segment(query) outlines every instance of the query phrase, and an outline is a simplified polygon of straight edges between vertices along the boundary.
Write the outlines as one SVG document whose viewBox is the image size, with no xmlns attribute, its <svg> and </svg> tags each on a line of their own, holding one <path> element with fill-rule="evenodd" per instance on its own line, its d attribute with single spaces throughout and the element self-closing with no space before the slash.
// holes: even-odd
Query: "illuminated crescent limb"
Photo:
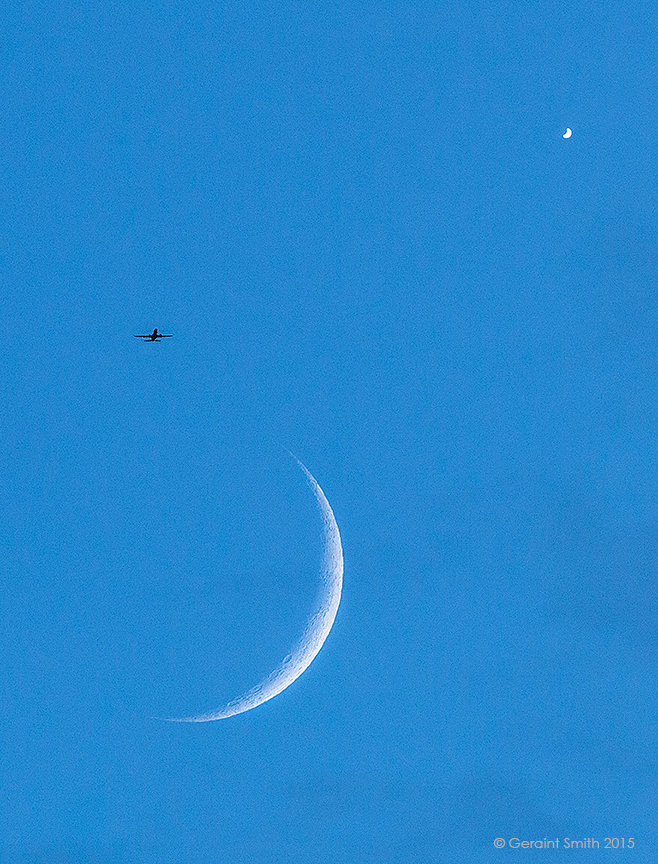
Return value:
<svg viewBox="0 0 658 864">
<path fill-rule="evenodd" d="M 205 722 L 227 718 L 252 709 L 276 696 L 288 687 L 307 669 L 322 647 L 333 625 L 341 599 L 343 572 L 343 554 L 339 530 L 332 510 L 319 484 L 302 463 L 293 456 L 304 472 L 314 494 L 322 517 L 325 541 L 321 573 L 321 587 L 310 618 L 300 639 L 291 652 L 277 668 L 263 681 L 240 697 L 213 711 L 199 715 L 181 718 L 166 718 L 171 722 Z"/>
</svg>

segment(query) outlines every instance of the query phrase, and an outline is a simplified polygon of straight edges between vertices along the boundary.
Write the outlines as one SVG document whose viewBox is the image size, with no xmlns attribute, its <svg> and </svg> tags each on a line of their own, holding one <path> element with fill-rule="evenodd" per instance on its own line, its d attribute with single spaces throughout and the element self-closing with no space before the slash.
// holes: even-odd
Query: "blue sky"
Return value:
<svg viewBox="0 0 658 864">
<path fill-rule="evenodd" d="M 635 837 L 634 861 L 655 860 L 658 511 L 656 228 L 656 18 L 653 4 L 609 2 L 279 3 L 37 4 L 29 1 L 2 8 L 0 163 L 0 341 L 2 526 L 0 862 L 69 862 L 287 864 L 447 864 L 507 860 L 494 839 Z M 332 633 L 310 669 L 282 695 L 244 715 L 209 724 L 167 724 L 152 717 L 210 711 L 254 685 L 278 665 L 302 631 L 316 591 L 322 536 L 313 496 L 287 448 L 317 477 L 337 517 L 346 558 L 343 598 Z M 132 338 L 155 327 L 175 338 L 153 345 Z"/>
</svg>

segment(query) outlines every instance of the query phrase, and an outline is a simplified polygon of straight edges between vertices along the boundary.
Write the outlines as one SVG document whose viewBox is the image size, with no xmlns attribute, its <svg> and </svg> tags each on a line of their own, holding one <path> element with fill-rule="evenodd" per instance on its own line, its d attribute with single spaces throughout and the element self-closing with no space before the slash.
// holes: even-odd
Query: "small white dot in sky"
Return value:
<svg viewBox="0 0 658 864">
<path fill-rule="evenodd" d="M 570 138 L 572 134 L 572 130 L 569 128 L 567 128 L 565 133 L 564 133 L 562 137 L 566 139 L 566 138 Z"/>
</svg>

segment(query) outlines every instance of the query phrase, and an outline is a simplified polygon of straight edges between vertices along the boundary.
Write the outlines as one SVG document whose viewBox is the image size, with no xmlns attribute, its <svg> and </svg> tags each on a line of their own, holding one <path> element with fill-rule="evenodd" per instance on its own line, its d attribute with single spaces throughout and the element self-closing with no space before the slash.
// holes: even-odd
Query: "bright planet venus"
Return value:
<svg viewBox="0 0 658 864">
<path fill-rule="evenodd" d="M 267 678 L 238 698 L 219 708 L 203 714 L 179 718 L 166 718 L 171 722 L 205 722 L 227 718 L 250 710 L 273 698 L 287 688 L 307 669 L 322 647 L 333 625 L 341 598 L 343 571 L 343 554 L 339 530 L 332 510 L 320 486 L 303 464 L 296 459 L 304 473 L 315 496 L 323 523 L 324 543 L 320 589 L 304 632 L 292 651 Z"/>
</svg>

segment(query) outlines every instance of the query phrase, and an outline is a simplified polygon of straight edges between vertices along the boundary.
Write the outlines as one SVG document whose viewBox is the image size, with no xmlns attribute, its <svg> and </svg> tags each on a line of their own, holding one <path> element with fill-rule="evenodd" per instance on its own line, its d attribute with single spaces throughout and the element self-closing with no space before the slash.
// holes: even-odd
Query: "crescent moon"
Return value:
<svg viewBox="0 0 658 864">
<path fill-rule="evenodd" d="M 292 651 L 266 679 L 238 698 L 215 710 L 200 715 L 180 718 L 166 718 L 171 722 L 205 722 L 223 719 L 248 711 L 275 697 L 292 684 L 307 669 L 322 647 L 333 625 L 341 598 L 343 575 L 343 554 L 339 530 L 332 510 L 319 484 L 302 463 L 293 456 L 305 474 L 316 499 L 322 520 L 324 532 L 324 550 L 321 571 L 321 587 L 305 630 Z"/>
<path fill-rule="evenodd" d="M 571 137 L 572 133 L 572 130 L 569 128 L 567 128 L 565 133 L 564 133 L 562 137 L 566 139 Z"/>
</svg>

